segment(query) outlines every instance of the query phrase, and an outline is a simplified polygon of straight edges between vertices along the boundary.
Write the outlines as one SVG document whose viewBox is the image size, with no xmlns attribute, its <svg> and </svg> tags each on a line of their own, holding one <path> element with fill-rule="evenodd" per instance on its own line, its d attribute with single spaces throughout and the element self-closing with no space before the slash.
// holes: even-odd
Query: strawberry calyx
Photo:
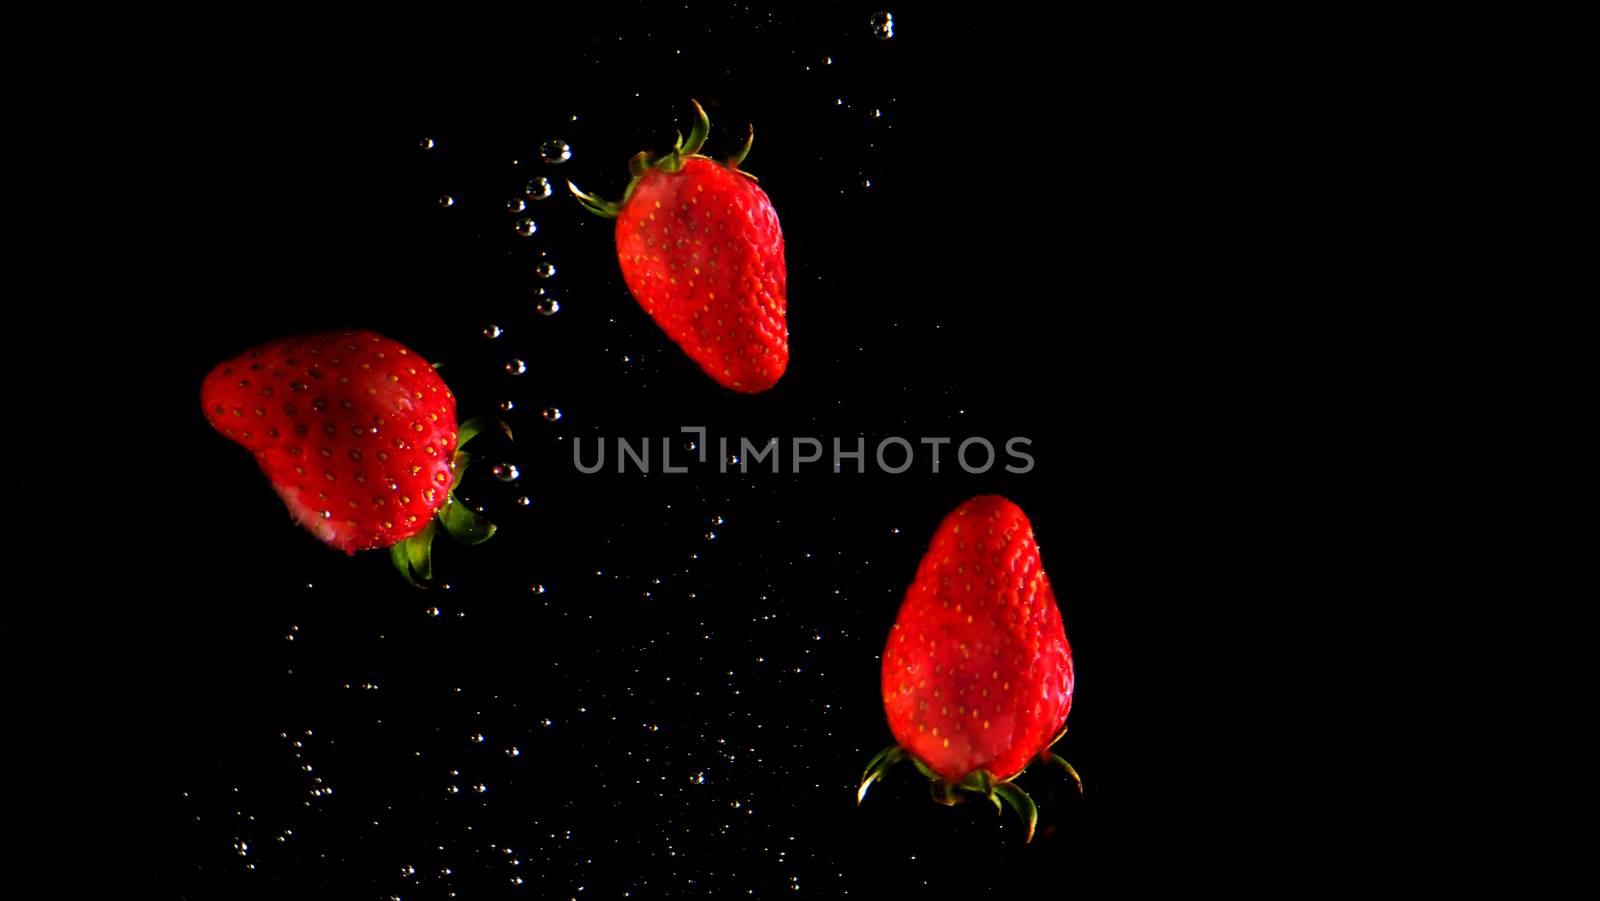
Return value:
<svg viewBox="0 0 1600 901">
<path fill-rule="evenodd" d="M 445 504 L 438 512 L 434 520 L 413 536 L 390 547 L 390 561 L 409 584 L 419 588 L 432 577 L 431 547 L 434 537 L 441 530 L 459 543 L 471 545 L 483 543 L 496 534 L 497 526 L 457 499 L 455 492 L 465 472 L 476 457 L 462 449 L 483 432 L 497 431 L 511 441 L 513 432 L 505 422 L 491 417 L 474 417 L 458 427 L 457 449 L 452 462 L 454 475 Z"/>
<path fill-rule="evenodd" d="M 974 770 L 959 780 L 952 780 L 940 775 L 903 746 L 896 744 L 883 749 L 871 759 L 864 770 L 857 794 L 857 805 L 861 804 L 870 786 L 896 764 L 909 759 L 928 780 L 931 799 L 945 806 L 954 806 L 972 795 L 982 796 L 995 806 L 997 813 L 1003 810 L 1002 802 L 1016 812 L 1025 827 L 1025 843 L 1031 842 L 1037 823 L 1037 807 L 1027 792 L 1014 783 L 1021 771 L 1004 780 L 985 769 Z M 1047 747 L 1039 753 L 1039 759 L 1048 765 L 1061 765 L 1073 780 L 1080 794 L 1083 790 L 1082 781 L 1074 768 L 1064 759 L 1052 753 Z"/>
<path fill-rule="evenodd" d="M 585 209 L 605 218 L 615 219 L 631 197 L 640 181 L 653 171 L 672 173 L 680 171 L 689 159 L 699 159 L 720 162 L 700 153 L 710 133 L 709 117 L 697 101 L 691 100 L 696 115 L 687 138 L 679 130 L 672 152 L 658 156 L 648 151 L 641 151 L 629 160 L 630 180 L 620 201 L 611 201 L 583 191 L 569 180 L 567 184 L 571 192 Z M 728 168 L 754 181 L 756 176 L 738 169 L 752 147 L 754 134 L 752 124 L 741 148 L 725 160 Z"/>
</svg>

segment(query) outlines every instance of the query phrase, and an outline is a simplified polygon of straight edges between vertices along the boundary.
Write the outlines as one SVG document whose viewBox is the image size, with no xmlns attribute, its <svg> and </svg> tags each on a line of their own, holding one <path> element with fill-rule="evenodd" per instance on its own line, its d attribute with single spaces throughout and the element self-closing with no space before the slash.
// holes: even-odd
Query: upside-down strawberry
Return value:
<svg viewBox="0 0 1600 901">
<path fill-rule="evenodd" d="M 931 781 L 935 800 L 953 805 L 963 790 L 983 794 L 999 808 L 1001 799 L 1012 805 L 1023 819 L 1030 841 L 1038 813 L 1033 802 L 1013 781 L 1034 758 L 1062 765 L 1082 790 L 1075 770 L 1048 749 L 1063 734 L 1074 688 L 1071 652 L 1050 582 L 1043 570 L 1029 521 L 1019 507 L 1000 496 L 973 497 L 947 516 L 939 528 L 904 599 L 882 657 L 882 692 L 888 723 L 898 743 L 879 753 L 868 765 L 858 791 L 858 803 L 888 767 L 908 756 Z"/>
<path fill-rule="evenodd" d="M 784 242 L 776 211 L 754 177 L 738 168 L 751 147 L 753 129 L 741 150 L 724 163 L 699 154 L 709 132 L 709 119 L 696 101 L 696 121 L 686 143 L 681 136 L 673 151 L 661 157 L 641 152 L 630 161 L 631 180 L 620 203 L 606 201 L 568 185 L 586 209 L 617 221 L 615 239 L 620 268 L 631 294 L 663 330 L 716 382 L 739 392 L 754 393 L 770 389 L 784 373 L 788 360 Z"/>
<path fill-rule="evenodd" d="M 371 331 L 345 330 L 270 341 L 217 365 L 202 383 L 201 400 L 206 417 L 217 430 L 251 452 L 296 521 L 332 547 L 353 554 L 360 549 L 393 548 L 392 557 L 406 578 L 428 577 L 432 565 L 429 550 L 436 515 L 448 534 L 472 544 L 490 537 L 495 527 L 453 500 L 452 492 L 467 458 L 457 450 L 488 423 L 476 421 L 457 427 L 455 398 L 431 365 L 409 348 Z"/>
</svg>

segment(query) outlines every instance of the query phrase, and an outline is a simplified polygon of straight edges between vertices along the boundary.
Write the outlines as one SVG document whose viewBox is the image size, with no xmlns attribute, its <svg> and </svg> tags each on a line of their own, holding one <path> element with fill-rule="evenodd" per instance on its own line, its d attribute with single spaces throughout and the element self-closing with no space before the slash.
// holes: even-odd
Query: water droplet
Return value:
<svg viewBox="0 0 1600 901">
<path fill-rule="evenodd" d="M 517 234 L 524 237 L 529 237 L 537 232 L 537 225 L 531 218 L 524 218 L 517 221 L 515 228 Z"/>
<path fill-rule="evenodd" d="M 892 13 L 880 11 L 872 15 L 869 21 L 875 36 L 881 40 L 886 40 L 894 36 L 894 23 Z"/>
<path fill-rule="evenodd" d="M 330 511 L 321 511 L 319 515 L 322 519 L 326 520 L 330 520 L 332 515 Z"/>
<path fill-rule="evenodd" d="M 487 787 L 484 783 L 473 784 L 473 788 L 476 793 L 482 794 L 487 791 Z"/>
<path fill-rule="evenodd" d="M 570 159 L 572 154 L 571 148 L 565 141 L 557 140 L 550 140 L 541 145 L 540 151 L 542 159 L 547 163 L 554 164 L 564 163 Z"/>
<path fill-rule="evenodd" d="M 492 340 L 499 337 L 503 334 L 503 330 L 497 325 L 491 324 L 486 326 L 482 330 L 482 334 L 484 338 Z"/>
<path fill-rule="evenodd" d="M 518 506 L 527 507 L 531 505 L 531 500 L 525 496 L 518 496 L 515 501 Z"/>
<path fill-rule="evenodd" d="M 552 184 L 548 178 L 538 177 L 529 181 L 525 189 L 525 193 L 528 198 L 535 201 L 549 198 L 553 192 Z"/>
<path fill-rule="evenodd" d="M 694 452 L 698 449 L 698 445 L 696 441 L 689 439 L 684 444 L 685 449 L 690 452 Z"/>
<path fill-rule="evenodd" d="M 869 111 L 868 114 L 869 118 L 878 119 L 876 118 L 881 118 L 881 110 L 874 108 Z"/>
<path fill-rule="evenodd" d="M 437 606 L 427 608 L 424 612 L 430 617 L 438 617 L 441 611 Z"/>
<path fill-rule="evenodd" d="M 459 793 L 459 789 L 456 785 L 447 786 L 446 791 L 449 794 L 454 795 Z"/>
<path fill-rule="evenodd" d="M 712 525 L 720 525 L 724 523 L 724 518 L 720 515 L 713 515 L 711 518 Z"/>
<path fill-rule="evenodd" d="M 690 777 L 690 781 L 692 784 L 699 785 L 704 784 L 705 780 L 704 772 L 694 774 Z"/>
<path fill-rule="evenodd" d="M 513 214 L 523 212 L 526 208 L 526 203 L 522 198 L 514 197 L 507 201 L 506 206 L 508 212 Z"/>
<path fill-rule="evenodd" d="M 546 590 L 545 586 L 541 584 L 536 584 L 531 587 L 532 594 L 544 594 Z"/>
<path fill-rule="evenodd" d="M 442 195 L 438 201 L 440 207 L 445 208 L 452 207 L 455 203 L 454 198 L 450 195 Z"/>
<path fill-rule="evenodd" d="M 469 737 L 473 743 L 480 744 L 484 743 L 485 737 L 480 733 L 476 733 Z"/>
<path fill-rule="evenodd" d="M 541 261 L 534 266 L 534 274 L 540 278 L 549 278 L 556 274 L 556 268 L 554 264 L 546 260 L 547 261 Z"/>
<path fill-rule="evenodd" d="M 540 724 L 544 727 L 548 728 L 553 725 L 553 721 L 549 718 L 541 719 Z"/>
<path fill-rule="evenodd" d="M 416 871 L 414 866 L 409 865 L 401 866 L 401 875 L 404 877 L 413 877 Z"/>
<path fill-rule="evenodd" d="M 715 540 L 717 536 L 716 532 L 712 531 L 705 532 L 705 540 L 710 541 Z"/>
<path fill-rule="evenodd" d="M 511 400 L 507 400 L 500 402 L 499 407 L 503 412 L 511 412 L 515 407 L 515 402 Z"/>
<path fill-rule="evenodd" d="M 504 364 L 504 368 L 507 373 L 513 375 L 521 375 L 526 373 L 526 365 L 524 361 L 520 359 L 511 359 Z"/>
<path fill-rule="evenodd" d="M 862 188 L 872 188 L 872 183 L 870 179 L 862 179 Z"/>
<path fill-rule="evenodd" d="M 546 316 L 551 316 L 560 311 L 560 305 L 558 301 L 553 298 L 546 297 L 541 299 L 535 306 L 535 310 L 539 315 Z"/>
<path fill-rule="evenodd" d="M 518 479 L 521 474 L 515 465 L 507 463 L 494 464 L 491 470 L 491 474 L 497 479 L 503 482 L 512 482 Z"/>
<path fill-rule="evenodd" d="M 420 148 L 424 150 L 429 150 L 435 148 L 435 141 L 430 137 L 422 137 L 419 143 Z"/>
<path fill-rule="evenodd" d="M 513 746 L 506 749 L 506 756 L 514 758 L 520 756 L 520 751 L 517 747 Z"/>
<path fill-rule="evenodd" d="M 553 422 L 560 420 L 562 417 L 562 413 L 560 409 L 552 406 L 544 409 L 541 415 L 546 421 Z"/>
</svg>

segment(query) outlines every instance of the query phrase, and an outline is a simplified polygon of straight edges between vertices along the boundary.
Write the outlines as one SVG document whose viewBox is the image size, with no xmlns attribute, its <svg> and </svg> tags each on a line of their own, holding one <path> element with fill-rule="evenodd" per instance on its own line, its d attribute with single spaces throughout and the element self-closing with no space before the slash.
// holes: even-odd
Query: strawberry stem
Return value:
<svg viewBox="0 0 1600 901">
<path fill-rule="evenodd" d="M 864 798 L 871 784 L 882 776 L 888 769 L 908 756 L 904 748 L 896 744 L 883 749 L 872 758 L 865 769 L 858 789 L 857 800 L 858 807 Z"/>
<path fill-rule="evenodd" d="M 419 588 L 432 577 L 431 544 L 439 528 L 456 541 L 471 545 L 486 541 L 495 534 L 498 527 L 461 502 L 454 494 L 474 456 L 460 449 L 484 433 L 499 432 L 508 440 L 512 440 L 512 431 L 506 423 L 494 417 L 474 417 L 459 426 L 457 432 L 457 451 L 453 458 L 455 473 L 446 502 L 431 522 L 416 534 L 390 547 L 390 561 L 410 585 Z"/>
<path fill-rule="evenodd" d="M 1080 795 L 1083 793 L 1083 783 L 1075 768 L 1066 760 L 1047 749 L 1040 753 L 1041 760 L 1048 765 L 1055 764 L 1063 768 L 1074 782 Z"/>
<path fill-rule="evenodd" d="M 431 553 L 431 545 L 435 530 L 435 522 L 430 522 L 420 532 L 391 547 L 391 560 L 402 576 L 412 585 L 420 588 L 419 580 L 425 581 L 432 578 Z"/>
<path fill-rule="evenodd" d="M 1012 783 L 1006 782 L 993 785 L 993 792 L 1014 809 L 1022 820 L 1026 830 L 1025 844 L 1032 841 L 1037 821 L 1037 807 L 1029 795 Z"/>
<path fill-rule="evenodd" d="M 659 157 L 647 151 L 640 152 L 629 160 L 630 181 L 626 187 L 621 201 L 609 201 L 581 190 L 569 179 L 568 188 L 585 209 L 605 218 L 615 219 L 631 197 L 640 180 L 652 171 L 658 170 L 668 173 L 679 172 L 687 159 L 710 159 L 700 154 L 710 133 L 709 117 L 698 101 L 690 99 L 696 115 L 687 137 L 678 130 L 672 151 Z M 755 176 L 738 169 L 750 150 L 753 140 L 753 124 L 742 148 L 727 160 L 727 167 L 753 180 Z"/>
</svg>

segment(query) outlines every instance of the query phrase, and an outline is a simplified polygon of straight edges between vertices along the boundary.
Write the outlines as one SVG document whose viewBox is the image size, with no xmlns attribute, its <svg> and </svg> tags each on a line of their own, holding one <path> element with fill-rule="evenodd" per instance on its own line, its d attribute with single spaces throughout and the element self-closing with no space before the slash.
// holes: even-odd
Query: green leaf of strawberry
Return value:
<svg viewBox="0 0 1600 901">
<path fill-rule="evenodd" d="M 669 336 L 719 385 L 750 394 L 770 389 L 786 371 L 788 357 L 785 244 L 776 211 L 754 177 L 738 169 L 753 142 L 753 127 L 743 147 L 726 164 L 699 154 L 711 128 L 705 111 L 695 102 L 696 119 L 687 139 L 680 135 L 673 151 L 658 158 L 645 151 L 629 161 L 631 178 L 620 202 L 608 201 L 568 185 L 585 209 L 617 221 L 615 237 L 619 263 L 631 294 Z"/>
<path fill-rule="evenodd" d="M 1038 815 L 1033 801 L 1013 781 L 1036 756 L 1064 767 L 1082 791 L 1076 770 L 1048 749 L 1063 733 L 1074 687 L 1071 653 L 1051 586 L 1041 564 L 1029 521 L 1018 506 L 998 496 L 978 496 L 961 505 L 942 522 L 904 599 L 882 658 L 882 690 L 887 718 L 897 744 L 873 757 L 858 791 L 858 804 L 872 782 L 897 760 L 909 757 L 928 780 L 935 800 L 949 805 L 966 792 L 1010 805 L 1023 820 L 1030 841 Z"/>
</svg>

